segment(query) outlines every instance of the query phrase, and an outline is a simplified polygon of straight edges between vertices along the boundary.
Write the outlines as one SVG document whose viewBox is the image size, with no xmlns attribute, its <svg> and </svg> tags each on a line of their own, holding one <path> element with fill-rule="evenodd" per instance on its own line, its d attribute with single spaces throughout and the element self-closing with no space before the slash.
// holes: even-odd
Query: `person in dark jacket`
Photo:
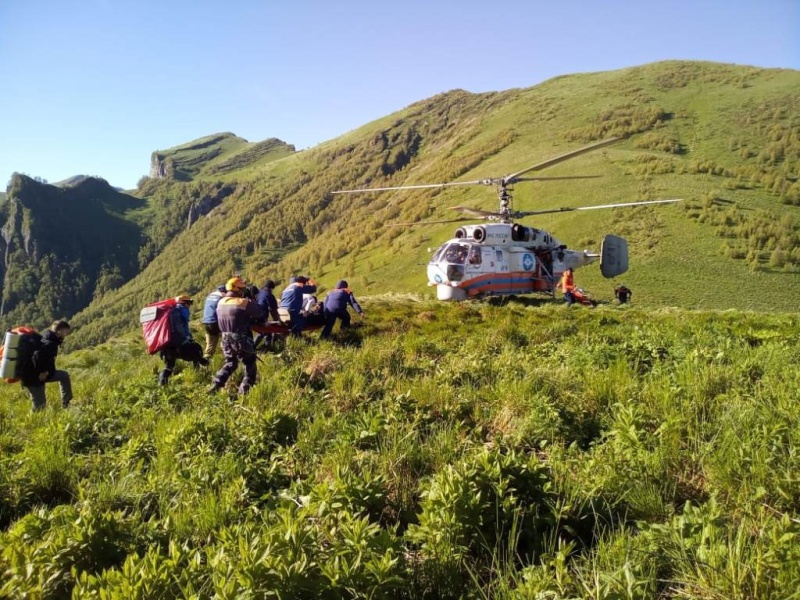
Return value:
<svg viewBox="0 0 800 600">
<path fill-rule="evenodd" d="M 632 291 L 628 287 L 623 284 L 621 284 L 615 288 L 615 296 L 618 300 L 621 305 L 627 303 L 632 295 Z"/>
<path fill-rule="evenodd" d="M 305 318 L 302 313 L 303 303 L 303 294 L 313 294 L 317 289 L 316 284 L 304 276 L 291 277 L 289 284 L 282 293 L 280 303 L 280 308 L 287 311 L 291 320 L 291 333 L 296 337 L 300 336 L 305 325 Z"/>
<path fill-rule="evenodd" d="M 225 284 L 219 286 L 208 295 L 205 300 L 202 321 L 201 320 L 205 333 L 205 344 L 204 357 L 209 360 L 214 354 L 219 343 L 221 333 L 217 321 L 216 308 L 220 300 L 227 292 Z"/>
<path fill-rule="evenodd" d="M 239 394 L 245 395 L 255 383 L 257 374 L 257 359 L 251 329 L 251 325 L 264 319 L 265 313 L 253 299 L 242 296 L 247 284 L 240 278 L 235 276 L 226 283 L 227 294 L 220 301 L 217 307 L 218 324 L 222 333 L 222 350 L 225 360 L 223 367 L 216 374 L 213 384 L 208 390 L 211 394 L 223 388 L 227 381 L 237 368 L 240 360 L 244 366 L 245 374 L 239 388 Z"/>
<path fill-rule="evenodd" d="M 33 402 L 33 410 L 38 411 L 44 409 L 46 402 L 46 394 L 45 383 L 58 382 L 60 386 L 62 407 L 67 408 L 72 398 L 71 380 L 68 372 L 63 370 L 57 370 L 55 363 L 59 348 L 63 341 L 71 332 L 70 324 L 62 319 L 54 322 L 42 337 L 40 348 L 33 353 L 30 366 L 23 375 L 21 382 L 30 395 Z"/>
<path fill-rule="evenodd" d="M 199 344 L 194 341 L 189 327 L 191 299 L 187 294 L 181 294 L 175 298 L 176 306 L 171 312 L 169 316 L 171 335 L 171 343 L 160 350 L 160 355 L 165 363 L 165 367 L 159 374 L 159 385 L 166 386 L 179 358 L 195 364 L 205 366 L 209 365 L 209 360 L 202 355 L 202 349 Z"/>
<path fill-rule="evenodd" d="M 349 289 L 347 281 L 341 279 L 336 285 L 335 289 L 328 293 L 325 299 L 324 304 L 325 326 L 321 334 L 321 339 L 329 338 L 337 318 L 341 320 L 340 329 L 349 328 L 351 319 L 347 307 L 351 306 L 359 316 L 363 318 L 363 311 L 354 296 L 353 292 Z"/>
<path fill-rule="evenodd" d="M 271 321 L 281 321 L 278 312 L 278 303 L 273 291 L 276 286 L 276 283 L 270 279 L 265 284 L 256 297 L 256 302 L 262 309 Z"/>
</svg>

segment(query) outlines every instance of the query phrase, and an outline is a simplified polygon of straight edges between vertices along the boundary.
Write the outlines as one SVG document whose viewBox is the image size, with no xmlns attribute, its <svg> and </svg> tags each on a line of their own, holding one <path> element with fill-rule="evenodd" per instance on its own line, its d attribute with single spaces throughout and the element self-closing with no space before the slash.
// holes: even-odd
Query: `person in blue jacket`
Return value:
<svg viewBox="0 0 800 600">
<path fill-rule="evenodd" d="M 363 311 L 354 296 L 353 292 L 349 289 L 347 281 L 341 279 L 336 285 L 335 289 L 328 293 L 325 299 L 324 304 L 325 325 L 321 334 L 321 339 L 327 339 L 330 335 L 337 319 L 341 320 L 340 329 L 349 328 L 351 319 L 348 310 L 348 305 L 352 307 L 359 316 L 363 318 Z"/>
<path fill-rule="evenodd" d="M 280 301 L 280 307 L 288 312 L 291 320 L 291 334 L 299 338 L 305 325 L 305 318 L 302 313 L 303 303 L 303 294 L 313 294 L 317 289 L 315 282 L 303 276 L 297 276 L 291 278 L 288 286 L 283 290 Z"/>
<path fill-rule="evenodd" d="M 194 341 L 189 327 L 191 298 L 188 294 L 181 294 L 175 298 L 176 306 L 169 314 L 169 322 L 171 333 L 171 342 L 160 351 L 160 355 L 165 363 L 165 367 L 159 374 L 159 385 L 166 386 L 179 358 L 200 365 L 207 366 L 209 363 L 208 359 L 202 356 L 202 348 Z"/>
<path fill-rule="evenodd" d="M 221 334 L 218 324 L 216 309 L 219 302 L 226 293 L 225 284 L 219 286 L 208 295 L 205 300 L 203 312 L 202 323 L 205 334 L 205 343 L 204 358 L 209 359 L 213 356 L 219 343 Z"/>
<path fill-rule="evenodd" d="M 266 282 L 264 286 L 259 292 L 256 297 L 256 303 L 263 309 L 269 320 L 276 321 L 281 321 L 278 312 L 278 302 L 274 295 L 273 291 L 277 284 L 271 279 Z"/>
</svg>

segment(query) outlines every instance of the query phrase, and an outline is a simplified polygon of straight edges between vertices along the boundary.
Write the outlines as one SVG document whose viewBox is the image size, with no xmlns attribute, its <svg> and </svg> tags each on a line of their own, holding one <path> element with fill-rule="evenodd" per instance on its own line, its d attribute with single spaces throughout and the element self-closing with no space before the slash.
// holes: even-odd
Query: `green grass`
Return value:
<svg viewBox="0 0 800 600">
<path fill-rule="evenodd" d="M 515 301 L 448 305 L 412 297 L 361 297 L 368 318 L 362 326 L 329 342 L 290 342 L 282 352 L 263 354 L 258 383 L 245 399 L 230 391 L 212 398 L 204 394 L 212 373 L 183 366 L 166 390 L 155 385 L 159 361 L 145 355 L 139 336 L 127 336 L 59 358 L 59 365 L 71 372 L 77 397 L 70 411 L 58 409 L 54 388 L 46 412 L 34 414 L 18 386 L 5 385 L 0 396 L 0 595 L 125 598 L 236 597 L 246 594 L 286 597 L 462 598 L 607 597 L 787 598 L 800 585 L 800 483 L 797 479 L 800 420 L 797 416 L 800 321 L 796 315 L 606 306 L 589 309 Z"/>
</svg>

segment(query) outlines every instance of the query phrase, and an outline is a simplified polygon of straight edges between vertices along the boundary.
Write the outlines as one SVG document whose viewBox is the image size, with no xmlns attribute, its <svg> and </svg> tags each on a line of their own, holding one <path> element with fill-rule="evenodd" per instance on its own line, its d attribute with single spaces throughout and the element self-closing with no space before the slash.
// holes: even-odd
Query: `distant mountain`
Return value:
<svg viewBox="0 0 800 600">
<path fill-rule="evenodd" d="M 0 209 L 1 234 L 0 251 L 4 259 L 0 267 L 0 322 L 4 328 L 16 324 L 46 325 L 55 318 L 70 317 L 89 303 L 133 277 L 139 270 L 138 253 L 142 243 L 142 234 L 139 226 L 127 218 L 128 214 L 146 206 L 143 200 L 115 191 L 104 179 L 82 178 L 73 185 L 61 187 L 39 183 L 24 175 L 14 174 L 7 192 L 7 198 Z"/>
<path fill-rule="evenodd" d="M 218 133 L 167 150 L 152 152 L 151 161 L 150 178 L 178 181 L 189 181 L 202 176 L 216 176 L 245 168 L 249 165 L 264 159 L 273 160 L 287 156 L 295 152 L 294 146 L 274 138 L 255 143 L 251 143 L 231 133 Z"/>
<path fill-rule="evenodd" d="M 43 327 L 55 318 L 71 316 L 137 274 L 176 236 L 217 206 L 234 191 L 235 185 L 218 180 L 218 176 L 232 169 L 267 163 L 293 153 L 293 147 L 274 138 L 253 144 L 230 134 L 218 134 L 158 153 L 166 176 L 142 179 L 135 196 L 121 192 L 99 177 L 77 175 L 50 185 L 21 174 L 13 175 L 7 191 L 0 198 L 1 251 L 4 258 L 0 271 L 0 325 L 5 327 L 22 323 Z M 214 179 L 190 180 L 199 173 L 214 173 Z"/>
<path fill-rule="evenodd" d="M 624 278 L 639 305 L 791 311 L 800 292 L 800 182 L 800 72 L 688 61 L 669 61 L 615 71 L 562 76 L 530 88 L 478 94 L 455 90 L 429 98 L 302 153 L 276 140 L 252 144 L 232 134 L 218 134 L 153 154 L 154 177 L 142 179 L 137 192 L 148 205 L 125 216 L 138 224 L 144 239 L 138 255 L 141 272 L 119 289 L 106 292 L 73 319 L 80 326 L 72 342 L 78 346 L 101 340 L 131 327 L 142 304 L 182 292 L 202 294 L 237 271 L 260 285 L 267 277 L 283 281 L 298 271 L 315 276 L 325 289 L 343 276 L 362 295 L 389 291 L 427 293 L 425 269 L 431 250 L 454 234 L 450 224 L 385 229 L 384 224 L 451 217 L 447 207 L 461 205 L 490 210 L 498 208 L 492 188 L 455 187 L 353 195 L 330 195 L 331 190 L 476 180 L 515 172 L 598 139 L 619 135 L 629 138 L 614 146 L 559 164 L 546 172 L 549 176 L 597 175 L 601 178 L 522 183 L 514 189 L 514 208 L 521 210 L 594 205 L 643 199 L 682 197 L 684 203 L 664 207 L 552 214 L 526 219 L 526 223 L 552 232 L 571 247 L 597 249 L 604 233 L 616 233 L 630 240 L 631 268 Z M 614 285 L 590 267 L 576 273 L 577 282 L 602 299 L 609 299 Z"/>
<path fill-rule="evenodd" d="M 58 182 L 50 184 L 58 187 L 65 188 L 70 187 L 74 187 L 82 183 L 88 179 L 96 179 L 104 181 L 106 180 L 100 177 L 85 175 L 76 175 Z M 124 191 L 122 187 L 111 186 L 113 190 L 120 191 Z"/>
</svg>

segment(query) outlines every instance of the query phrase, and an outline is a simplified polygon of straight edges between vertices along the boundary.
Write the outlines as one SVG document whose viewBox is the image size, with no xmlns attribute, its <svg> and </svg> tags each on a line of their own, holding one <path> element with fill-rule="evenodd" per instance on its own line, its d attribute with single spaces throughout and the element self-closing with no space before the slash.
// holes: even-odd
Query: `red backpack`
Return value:
<svg viewBox="0 0 800 600">
<path fill-rule="evenodd" d="M 172 331 L 170 325 L 170 314 L 177 304 L 174 298 L 164 300 L 150 304 L 143 308 L 140 313 L 140 321 L 142 325 L 144 339 L 147 347 L 148 353 L 152 355 L 161 350 L 172 342 Z"/>
</svg>

